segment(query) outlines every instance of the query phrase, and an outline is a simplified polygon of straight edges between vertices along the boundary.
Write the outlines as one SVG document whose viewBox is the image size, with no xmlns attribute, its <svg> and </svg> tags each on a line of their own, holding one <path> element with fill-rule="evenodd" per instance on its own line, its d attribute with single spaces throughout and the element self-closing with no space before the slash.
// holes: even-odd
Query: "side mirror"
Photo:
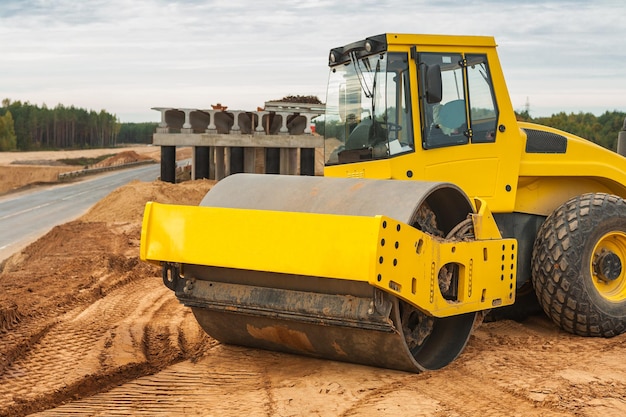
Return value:
<svg viewBox="0 0 626 417">
<path fill-rule="evenodd" d="M 429 104 L 433 104 L 441 102 L 442 98 L 442 82 L 441 69 L 439 64 L 429 65 L 431 66 L 425 65 L 424 68 L 425 87 L 424 89 L 426 101 Z"/>
</svg>

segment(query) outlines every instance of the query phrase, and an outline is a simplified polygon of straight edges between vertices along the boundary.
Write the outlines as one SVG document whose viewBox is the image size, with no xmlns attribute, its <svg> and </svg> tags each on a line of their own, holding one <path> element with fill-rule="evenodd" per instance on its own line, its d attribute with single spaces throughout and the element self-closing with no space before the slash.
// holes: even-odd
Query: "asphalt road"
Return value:
<svg viewBox="0 0 626 417">
<path fill-rule="evenodd" d="M 160 174 L 160 164 L 139 166 L 141 167 L 109 172 L 75 182 L 33 189 L 28 191 L 8 195 L 0 198 L 0 262 L 12 254 L 47 232 L 54 226 L 70 221 L 84 214 L 88 209 L 115 189 L 133 180 L 138 180 L 150 182 L 156 179 Z"/>
</svg>

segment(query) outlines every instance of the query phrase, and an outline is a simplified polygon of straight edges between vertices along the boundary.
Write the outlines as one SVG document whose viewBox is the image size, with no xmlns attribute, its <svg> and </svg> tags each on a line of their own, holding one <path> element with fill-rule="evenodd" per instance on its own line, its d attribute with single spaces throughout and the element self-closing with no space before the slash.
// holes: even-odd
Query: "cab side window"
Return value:
<svg viewBox="0 0 626 417">
<path fill-rule="evenodd" d="M 435 68 L 441 72 L 441 100 L 435 103 L 426 99 L 427 92 L 421 90 L 422 102 L 422 129 L 423 147 L 427 149 L 472 143 L 486 143 L 495 141 L 498 116 L 498 111 L 493 90 L 493 85 L 486 55 L 471 54 L 437 53 L 420 53 L 419 58 L 419 72 L 421 78 L 431 69 Z"/>
<path fill-rule="evenodd" d="M 422 108 L 423 132 L 423 143 L 425 148 L 434 148 L 468 143 L 467 128 L 466 102 L 463 71 L 463 57 L 459 54 L 445 54 L 423 53 L 419 55 L 422 68 L 434 67 L 438 65 L 441 70 L 442 94 L 440 102 L 429 104 L 424 99 Z"/>
<path fill-rule="evenodd" d="M 468 87 L 469 93 L 471 128 L 471 138 L 472 142 L 476 143 L 495 142 L 498 113 L 493 93 L 493 86 L 489 70 L 486 56 L 482 55 L 466 55 Z"/>
</svg>

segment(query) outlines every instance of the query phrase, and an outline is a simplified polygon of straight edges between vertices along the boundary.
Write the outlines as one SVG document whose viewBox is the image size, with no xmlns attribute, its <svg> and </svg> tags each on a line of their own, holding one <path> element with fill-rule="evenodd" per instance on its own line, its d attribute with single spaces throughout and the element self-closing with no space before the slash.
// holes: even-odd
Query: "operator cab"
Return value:
<svg viewBox="0 0 626 417">
<path fill-rule="evenodd" d="M 407 47 L 405 52 L 388 51 L 386 35 L 380 35 L 342 47 L 332 49 L 329 58 L 330 73 L 328 85 L 324 130 L 326 166 L 390 158 L 414 152 L 417 146 L 424 150 L 471 143 L 495 142 L 498 113 L 486 55 L 455 53 L 417 52 L 416 47 Z M 412 109 L 410 65 L 417 65 L 420 109 Z M 414 130 L 419 130 L 418 136 Z"/>
</svg>

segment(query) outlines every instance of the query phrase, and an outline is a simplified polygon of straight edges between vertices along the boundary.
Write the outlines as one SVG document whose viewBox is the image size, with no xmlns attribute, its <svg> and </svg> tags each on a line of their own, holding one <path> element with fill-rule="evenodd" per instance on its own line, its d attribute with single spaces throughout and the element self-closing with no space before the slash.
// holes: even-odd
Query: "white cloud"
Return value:
<svg viewBox="0 0 626 417">
<path fill-rule="evenodd" d="M 620 1 L 505 1 L 487 0 L 463 3 L 445 0 L 437 2 L 389 0 L 297 1 L 251 2 L 247 0 L 212 1 L 118 0 L 5 0 L 0 11 L 0 96 L 34 103 L 63 104 L 110 111 L 126 121 L 158 120 L 158 113 L 149 109 L 155 106 L 206 107 L 219 101 L 233 108 L 254 109 L 265 101 L 289 94 L 315 94 L 324 100 L 327 75 L 327 53 L 330 48 L 383 32 L 491 35 L 496 37 L 514 108 L 522 108 L 528 96 L 533 116 L 543 109 L 576 109 L 584 111 L 626 110 L 625 90 L 626 86 L 626 54 L 621 44 L 626 37 L 626 27 L 620 21 L 626 13 L 626 5 Z"/>
</svg>

